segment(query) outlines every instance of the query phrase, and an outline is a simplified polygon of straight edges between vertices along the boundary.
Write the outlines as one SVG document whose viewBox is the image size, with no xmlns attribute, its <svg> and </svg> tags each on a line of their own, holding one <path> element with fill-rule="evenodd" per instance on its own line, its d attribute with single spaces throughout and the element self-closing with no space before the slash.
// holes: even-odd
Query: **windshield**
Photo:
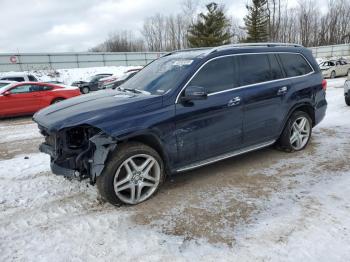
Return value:
<svg viewBox="0 0 350 262">
<path fill-rule="evenodd" d="M 124 83 L 120 86 L 121 89 L 136 90 L 144 91 L 153 95 L 161 95 L 174 88 L 180 84 L 189 71 L 191 66 L 194 62 L 193 58 L 177 55 L 170 55 L 158 59 L 147 66 L 139 72 L 129 80 Z"/>
<path fill-rule="evenodd" d="M 7 89 L 9 85 L 12 85 L 8 83 L 0 83 L 0 93 L 1 93 Z"/>
<path fill-rule="evenodd" d="M 92 76 L 87 79 L 89 83 L 90 82 L 95 82 L 102 78 L 107 77 L 109 76 L 107 75 L 96 75 Z"/>
</svg>

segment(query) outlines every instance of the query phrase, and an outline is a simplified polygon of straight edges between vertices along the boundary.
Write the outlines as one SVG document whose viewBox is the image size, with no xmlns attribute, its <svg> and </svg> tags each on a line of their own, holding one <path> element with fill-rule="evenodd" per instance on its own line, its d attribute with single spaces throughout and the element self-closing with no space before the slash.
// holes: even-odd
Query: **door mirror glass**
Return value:
<svg viewBox="0 0 350 262">
<path fill-rule="evenodd" d="M 10 91 L 6 91 L 2 94 L 5 96 L 11 95 L 11 92 Z"/>
<path fill-rule="evenodd" d="M 208 94 L 205 88 L 197 86 L 190 86 L 186 87 L 183 97 L 182 96 L 181 101 L 185 101 L 184 102 L 188 101 L 197 100 L 203 100 L 207 99 Z"/>
</svg>

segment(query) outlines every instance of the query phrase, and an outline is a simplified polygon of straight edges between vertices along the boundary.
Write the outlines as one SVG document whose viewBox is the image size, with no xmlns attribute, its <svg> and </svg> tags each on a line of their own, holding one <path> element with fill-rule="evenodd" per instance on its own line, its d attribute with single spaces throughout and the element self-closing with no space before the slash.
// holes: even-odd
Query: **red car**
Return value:
<svg viewBox="0 0 350 262">
<path fill-rule="evenodd" d="M 24 115 L 31 115 L 43 108 L 55 103 L 81 94 L 79 88 L 75 87 L 66 87 L 54 84 L 33 82 L 17 82 L 7 83 L 2 82 L 0 85 L 0 117 L 6 117 Z"/>
</svg>

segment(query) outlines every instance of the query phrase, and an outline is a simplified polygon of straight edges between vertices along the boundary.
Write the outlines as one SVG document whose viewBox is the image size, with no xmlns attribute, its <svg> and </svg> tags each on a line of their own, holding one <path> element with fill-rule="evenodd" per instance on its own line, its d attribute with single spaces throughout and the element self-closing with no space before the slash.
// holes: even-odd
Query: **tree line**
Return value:
<svg viewBox="0 0 350 262">
<path fill-rule="evenodd" d="M 139 35 L 135 36 L 131 31 L 116 32 L 108 36 L 104 42 L 90 49 L 90 51 L 168 51 L 193 47 L 207 47 L 233 43 L 256 42 L 280 42 L 301 44 L 307 47 L 325 45 L 350 43 L 350 0 L 329 0 L 327 8 L 322 10 L 317 0 L 299 0 L 295 7 L 288 7 L 287 0 L 251 0 L 246 6 L 247 13 L 242 22 L 228 13 L 224 5 L 213 2 L 206 4 L 203 11 L 197 12 L 202 7 L 199 0 L 184 0 L 181 5 L 180 13 L 169 15 L 156 14 L 145 19 Z"/>
</svg>

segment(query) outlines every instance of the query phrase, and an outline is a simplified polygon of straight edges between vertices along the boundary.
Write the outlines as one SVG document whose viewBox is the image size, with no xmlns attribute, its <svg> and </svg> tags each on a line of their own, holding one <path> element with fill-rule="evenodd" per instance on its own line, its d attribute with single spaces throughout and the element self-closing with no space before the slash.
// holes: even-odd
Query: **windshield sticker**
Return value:
<svg viewBox="0 0 350 262">
<path fill-rule="evenodd" d="M 193 62 L 193 60 L 177 60 L 179 61 L 174 61 L 173 65 L 176 66 L 182 66 L 191 65 Z"/>
</svg>

